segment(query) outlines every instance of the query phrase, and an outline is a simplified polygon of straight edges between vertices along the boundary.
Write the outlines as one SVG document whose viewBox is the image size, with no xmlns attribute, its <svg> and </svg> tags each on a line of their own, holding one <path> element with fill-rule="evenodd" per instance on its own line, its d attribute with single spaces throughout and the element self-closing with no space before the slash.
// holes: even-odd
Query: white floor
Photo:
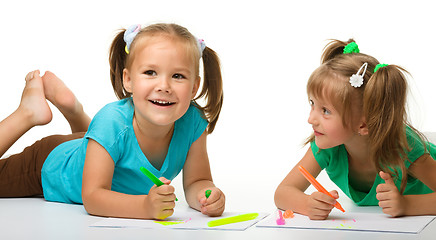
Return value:
<svg viewBox="0 0 436 240">
<path fill-rule="evenodd" d="M 200 239 L 204 240 L 225 239 L 352 239 L 356 240 L 363 239 L 381 239 L 386 240 L 393 239 L 397 240 L 406 239 L 433 239 L 436 234 L 436 221 L 434 221 L 419 234 L 402 234 L 365 232 L 338 230 L 315 230 L 259 228 L 254 226 L 244 231 L 187 230 L 169 230 L 126 228 L 103 228 L 89 227 L 89 225 L 98 221 L 103 218 L 88 215 L 82 205 L 76 205 L 48 202 L 41 198 L 12 198 L 8 199 L 0 199 L 0 239 L 116 239 Z M 377 207 L 361 208 L 357 207 L 345 198 L 341 200 L 341 204 L 349 211 L 377 212 L 381 210 Z M 176 209 L 186 210 L 187 206 L 183 199 L 178 201 Z M 255 208 L 253 204 L 247 203 L 246 209 L 256 209 L 260 212 L 269 211 L 265 208 Z M 232 202 L 228 200 L 229 209 L 231 209 Z M 275 206 L 271 206 L 272 211 Z"/>
</svg>

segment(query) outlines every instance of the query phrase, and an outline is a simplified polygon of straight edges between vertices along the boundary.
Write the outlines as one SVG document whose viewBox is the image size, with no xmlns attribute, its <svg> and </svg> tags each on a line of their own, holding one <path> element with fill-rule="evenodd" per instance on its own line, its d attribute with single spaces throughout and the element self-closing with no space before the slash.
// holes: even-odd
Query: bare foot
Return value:
<svg viewBox="0 0 436 240">
<path fill-rule="evenodd" d="M 78 112 L 82 111 L 82 107 L 71 90 L 54 74 L 52 72 L 46 71 L 42 78 L 44 87 L 44 91 L 46 99 L 50 101 L 54 105 L 64 114 L 75 114 Z"/>
<path fill-rule="evenodd" d="M 45 97 L 42 79 L 39 70 L 37 70 L 27 74 L 26 79 L 26 84 L 22 94 L 21 101 L 17 111 L 23 113 L 25 117 L 28 122 L 30 127 L 38 125 L 44 125 L 48 123 L 52 120 L 52 113 L 48 104 Z"/>
<path fill-rule="evenodd" d="M 73 132 L 82 131 L 87 131 L 87 128 L 90 122 L 90 118 L 86 114 L 83 109 L 83 107 L 74 94 L 63 82 L 63 81 L 54 74 L 52 72 L 46 71 L 42 77 L 45 95 L 46 99 L 50 101 L 54 105 L 55 105 L 64 116 L 70 124 L 71 128 Z"/>
</svg>

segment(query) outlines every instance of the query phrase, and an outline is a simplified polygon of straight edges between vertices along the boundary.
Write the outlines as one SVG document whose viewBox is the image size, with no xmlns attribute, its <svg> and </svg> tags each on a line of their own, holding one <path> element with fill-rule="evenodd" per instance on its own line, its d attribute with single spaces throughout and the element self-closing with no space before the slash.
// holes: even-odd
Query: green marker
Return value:
<svg viewBox="0 0 436 240">
<path fill-rule="evenodd" d="M 206 190 L 205 193 L 206 198 L 208 198 L 211 194 L 211 190 Z"/>
<path fill-rule="evenodd" d="M 165 184 L 161 181 L 147 169 L 143 167 L 140 168 L 140 169 L 142 173 L 146 176 L 158 187 L 163 185 Z M 177 197 L 176 200 L 177 201 L 178 201 Z"/>
<path fill-rule="evenodd" d="M 258 213 L 247 213 L 249 214 L 244 214 L 230 217 L 213 220 L 208 222 L 208 227 L 214 227 L 229 224 L 235 223 L 252 220 L 256 219 L 259 215 Z"/>
</svg>

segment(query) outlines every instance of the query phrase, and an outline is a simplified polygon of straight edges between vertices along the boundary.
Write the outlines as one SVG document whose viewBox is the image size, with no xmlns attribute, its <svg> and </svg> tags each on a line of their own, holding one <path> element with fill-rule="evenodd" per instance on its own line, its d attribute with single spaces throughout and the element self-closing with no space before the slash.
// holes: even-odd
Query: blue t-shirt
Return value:
<svg viewBox="0 0 436 240">
<path fill-rule="evenodd" d="M 130 97 L 107 105 L 98 112 L 93 119 L 84 138 L 65 142 L 55 148 L 48 156 L 43 166 L 41 176 L 44 196 L 46 200 L 51 201 L 70 203 L 82 203 L 81 191 L 82 187 L 82 175 L 88 141 L 91 138 L 103 146 L 113 159 L 115 165 L 112 182 L 111 190 L 122 193 L 135 195 L 148 194 L 149 189 L 154 185 L 140 170 L 141 165 L 158 177 L 164 177 L 171 180 L 175 178 L 183 167 L 191 144 L 199 138 L 207 127 L 207 121 L 201 117 L 201 112 L 192 104 L 184 115 L 175 122 L 173 134 L 166 157 L 161 168 L 157 169 L 147 160 L 138 143 L 132 126 L 134 111 L 133 101 Z"/>
</svg>

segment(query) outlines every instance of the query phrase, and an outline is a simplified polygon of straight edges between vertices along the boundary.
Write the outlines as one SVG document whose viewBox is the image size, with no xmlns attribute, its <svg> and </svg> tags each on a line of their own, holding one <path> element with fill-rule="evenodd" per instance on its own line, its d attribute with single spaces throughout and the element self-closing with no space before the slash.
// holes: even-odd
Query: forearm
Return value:
<svg viewBox="0 0 436 240">
<path fill-rule="evenodd" d="M 93 215 L 111 217 L 132 218 L 151 219 L 150 215 L 144 207 L 144 203 L 145 195 L 131 195 L 120 193 L 105 189 L 99 189 L 90 193 L 82 195 L 84 207 L 89 214 Z"/>
<path fill-rule="evenodd" d="M 404 195 L 404 196 L 406 203 L 406 209 L 404 215 L 436 215 L 436 192 L 433 192 L 435 193 L 416 195 Z"/>
<path fill-rule="evenodd" d="M 293 186 L 283 185 L 279 185 L 275 193 L 274 199 L 276 205 L 279 209 L 286 210 L 290 210 L 304 215 L 308 215 L 308 207 L 307 203 L 309 196 L 297 188 Z"/>
<path fill-rule="evenodd" d="M 189 186 L 185 186 L 185 194 L 186 200 L 191 208 L 193 208 L 199 211 L 201 210 L 201 205 L 199 201 L 198 200 L 198 195 L 202 192 L 204 193 L 207 188 L 215 187 L 214 182 L 213 184 L 212 180 L 205 179 L 203 180 L 199 180 L 190 184 Z"/>
</svg>

